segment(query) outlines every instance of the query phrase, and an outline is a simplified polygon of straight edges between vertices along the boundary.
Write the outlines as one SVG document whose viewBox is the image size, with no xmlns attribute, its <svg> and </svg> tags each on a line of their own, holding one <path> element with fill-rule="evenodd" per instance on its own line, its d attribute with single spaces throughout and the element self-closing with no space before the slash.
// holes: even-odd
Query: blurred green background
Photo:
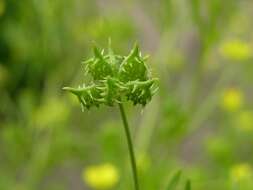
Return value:
<svg viewBox="0 0 253 190">
<path fill-rule="evenodd" d="M 100 48 L 107 48 L 108 38 L 112 38 L 112 46 L 116 53 L 126 55 L 137 40 L 143 52 L 150 55 L 148 63 L 155 77 L 160 78 L 159 91 L 145 108 L 127 105 L 127 113 L 135 143 L 140 180 L 141 190 L 163 190 L 172 174 L 180 168 L 183 173 L 183 179 L 191 179 L 194 190 L 249 190 L 253 189 L 253 101 L 253 67 L 252 63 L 253 29 L 252 16 L 253 0 L 141 0 L 137 1 L 117 0 L 0 0 L 0 190 L 63 190 L 72 189 L 76 190 L 109 189 L 125 190 L 132 189 L 132 177 L 124 132 L 117 108 L 105 107 L 82 112 L 79 104 L 75 97 L 61 91 L 62 86 L 75 86 L 86 80 L 80 63 L 92 55 L 92 47 L 95 42 Z M 177 189 L 183 189 L 182 183 Z"/>
</svg>

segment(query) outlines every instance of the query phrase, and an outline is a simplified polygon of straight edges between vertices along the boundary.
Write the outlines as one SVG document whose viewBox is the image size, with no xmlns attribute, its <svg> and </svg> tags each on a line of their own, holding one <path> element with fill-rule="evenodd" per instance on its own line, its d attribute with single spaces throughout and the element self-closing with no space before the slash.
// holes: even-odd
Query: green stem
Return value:
<svg viewBox="0 0 253 190">
<path fill-rule="evenodd" d="M 127 140 L 128 147 L 130 156 L 132 169 L 133 175 L 134 180 L 135 190 L 139 190 L 139 186 L 138 179 L 136 163 L 135 156 L 134 152 L 133 145 L 131 137 L 130 131 L 127 120 L 123 105 L 124 104 L 119 103 L 119 106 L 123 123 L 124 125 L 125 132 Z"/>
</svg>

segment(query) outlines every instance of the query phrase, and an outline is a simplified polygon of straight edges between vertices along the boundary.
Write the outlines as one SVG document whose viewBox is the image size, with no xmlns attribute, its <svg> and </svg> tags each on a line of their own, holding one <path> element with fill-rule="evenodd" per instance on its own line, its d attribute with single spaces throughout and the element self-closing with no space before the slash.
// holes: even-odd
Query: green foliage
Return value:
<svg viewBox="0 0 253 190">
<path fill-rule="evenodd" d="M 186 181 L 185 190 L 191 190 L 191 181 L 189 180 Z"/>
<path fill-rule="evenodd" d="M 177 186 L 179 183 L 181 176 L 182 172 L 180 170 L 176 172 L 172 177 L 166 189 L 167 190 L 176 190 Z"/>
<path fill-rule="evenodd" d="M 156 86 L 157 79 L 150 77 L 150 73 L 147 67 L 146 62 L 147 57 L 142 57 L 141 53 L 139 49 L 138 45 L 135 45 L 128 56 L 115 55 L 110 47 L 109 48 L 108 54 L 104 54 L 104 50 L 100 51 L 97 47 L 94 47 L 94 57 L 84 62 L 85 68 L 85 72 L 91 75 L 93 80 L 90 85 L 86 86 L 85 84 L 76 88 L 66 87 L 62 88 L 76 95 L 83 108 L 87 108 L 88 109 L 94 106 L 98 107 L 98 106 L 102 104 L 112 106 L 116 103 L 121 103 L 127 101 L 131 101 L 135 105 L 139 104 L 144 106 L 150 101 L 152 97 L 155 93 L 157 89 L 157 84 Z"/>
<path fill-rule="evenodd" d="M 176 172 L 171 178 L 167 186 L 166 190 L 174 190 L 178 189 L 179 183 L 182 177 L 181 178 L 182 174 L 182 171 L 180 170 Z M 185 183 L 185 185 L 184 190 L 191 190 L 191 182 L 188 178 Z"/>
</svg>

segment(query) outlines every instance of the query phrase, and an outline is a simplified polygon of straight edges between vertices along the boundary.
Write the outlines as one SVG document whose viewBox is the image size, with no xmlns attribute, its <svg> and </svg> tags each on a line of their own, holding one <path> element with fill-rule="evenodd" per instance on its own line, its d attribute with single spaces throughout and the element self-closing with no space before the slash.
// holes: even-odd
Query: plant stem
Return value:
<svg viewBox="0 0 253 190">
<path fill-rule="evenodd" d="M 134 152 L 133 145 L 131 137 L 130 131 L 127 120 L 124 108 L 122 103 L 119 103 L 120 113 L 121 111 L 121 116 L 123 123 L 127 140 L 128 147 L 130 156 L 131 163 L 133 175 L 134 180 L 135 190 L 139 190 L 138 176 L 137 173 L 136 161 Z"/>
</svg>

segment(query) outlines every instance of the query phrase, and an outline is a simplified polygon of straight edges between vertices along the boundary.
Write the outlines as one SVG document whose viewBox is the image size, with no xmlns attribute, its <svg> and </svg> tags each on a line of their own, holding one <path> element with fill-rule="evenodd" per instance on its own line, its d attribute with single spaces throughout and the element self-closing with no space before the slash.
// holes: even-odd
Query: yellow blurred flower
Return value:
<svg viewBox="0 0 253 190">
<path fill-rule="evenodd" d="M 241 92 L 237 89 L 233 88 L 230 88 L 225 90 L 222 98 L 222 106 L 226 111 L 233 112 L 239 110 L 242 105 L 243 101 L 243 96 Z"/>
<path fill-rule="evenodd" d="M 2 16 L 4 14 L 5 10 L 5 1 L 4 0 L 0 0 L 0 16 Z"/>
<path fill-rule="evenodd" d="M 252 174 L 252 169 L 250 165 L 246 163 L 244 163 L 236 165 L 231 168 L 230 175 L 231 179 L 235 182 L 237 182 L 245 180 L 251 179 L 253 172 Z"/>
<path fill-rule="evenodd" d="M 228 59 L 229 59 L 237 61 L 241 61 L 249 59 L 252 56 L 251 47 L 249 44 L 238 40 L 234 40 L 232 41 L 226 42 L 221 45 L 220 50 L 221 55 Z"/>
<path fill-rule="evenodd" d="M 240 112 L 238 116 L 238 123 L 237 121 L 238 128 L 244 131 L 249 131 L 253 130 L 253 111 L 247 110 Z"/>
<path fill-rule="evenodd" d="M 113 188 L 118 182 L 119 180 L 119 174 L 117 168 L 113 165 L 108 163 L 100 165 L 92 166 L 87 167 L 83 172 L 83 179 L 86 184 L 92 188 L 96 190 L 104 190 Z"/>
</svg>

